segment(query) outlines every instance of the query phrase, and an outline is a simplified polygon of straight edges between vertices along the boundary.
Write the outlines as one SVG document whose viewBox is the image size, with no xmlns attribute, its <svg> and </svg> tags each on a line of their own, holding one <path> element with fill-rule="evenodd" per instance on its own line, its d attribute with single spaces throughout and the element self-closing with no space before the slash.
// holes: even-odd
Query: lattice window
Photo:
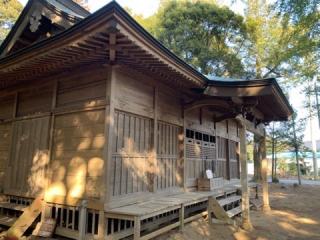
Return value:
<svg viewBox="0 0 320 240">
<path fill-rule="evenodd" d="M 186 133 L 186 150 L 187 166 L 188 170 L 187 173 L 189 178 L 196 178 L 203 177 L 204 173 L 206 169 L 210 169 L 214 172 L 215 171 L 216 151 L 216 140 L 215 136 L 209 134 L 204 132 L 195 131 L 187 128 Z"/>
</svg>

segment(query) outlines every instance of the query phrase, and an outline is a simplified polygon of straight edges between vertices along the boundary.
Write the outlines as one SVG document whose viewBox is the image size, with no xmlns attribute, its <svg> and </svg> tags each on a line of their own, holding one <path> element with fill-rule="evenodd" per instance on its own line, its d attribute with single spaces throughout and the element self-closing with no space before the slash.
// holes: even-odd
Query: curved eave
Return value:
<svg viewBox="0 0 320 240">
<path fill-rule="evenodd" d="M 231 97 L 246 98 L 256 98 L 258 101 L 257 109 L 266 114 L 264 120 L 268 122 L 273 121 L 284 121 L 288 120 L 293 113 L 293 110 L 288 100 L 277 82 L 275 78 L 269 78 L 267 79 L 262 79 L 229 81 L 220 81 L 211 80 L 208 82 L 208 86 L 205 92 L 208 95 L 218 97 Z"/>
<path fill-rule="evenodd" d="M 11 30 L 3 42 L 0 46 L 0 56 L 4 55 L 3 54 L 3 53 L 10 43 L 11 39 L 14 37 L 22 23 L 34 6 L 36 4 L 40 4 L 46 7 L 51 10 L 55 13 L 60 16 L 63 16 L 68 20 L 74 23 L 77 21 L 79 22 L 82 18 L 72 15 L 69 14 L 60 9 L 56 8 L 55 6 L 48 2 L 43 0 L 38 2 L 34 0 L 29 0 L 21 13 L 18 18 Z M 88 16 L 90 13 L 77 4 L 76 3 L 72 3 L 72 5 L 78 5 L 76 10 L 82 9 L 83 11 L 84 16 Z M 70 0 L 70 2 L 74 2 L 72 1 Z"/>
<path fill-rule="evenodd" d="M 182 60 L 170 51 L 145 30 L 119 5 L 113 1 L 93 14 L 79 22 L 65 31 L 45 40 L 39 42 L 27 48 L 15 52 L 1 59 L 0 60 L 0 68 L 3 69 L 10 66 L 19 64 L 23 61 L 31 61 L 30 57 L 34 57 L 34 53 L 45 54 L 56 49 L 64 44 L 69 44 L 76 41 L 85 35 L 89 35 L 94 33 L 94 31 L 106 31 L 108 28 L 113 27 L 117 29 L 129 29 L 134 36 L 138 36 L 142 42 L 136 43 L 139 45 L 144 44 L 156 54 L 156 57 L 163 59 L 167 63 L 173 66 L 174 70 L 181 73 L 187 81 L 189 80 L 194 86 L 202 88 L 205 87 L 208 79 L 198 71 Z"/>
</svg>

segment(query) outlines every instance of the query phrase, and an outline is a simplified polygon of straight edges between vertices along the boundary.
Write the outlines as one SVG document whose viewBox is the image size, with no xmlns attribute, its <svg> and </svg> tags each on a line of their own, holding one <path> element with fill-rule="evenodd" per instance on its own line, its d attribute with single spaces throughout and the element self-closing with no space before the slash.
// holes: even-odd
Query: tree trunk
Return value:
<svg viewBox="0 0 320 240">
<path fill-rule="evenodd" d="M 262 182 L 261 180 L 262 185 L 263 203 L 262 210 L 265 212 L 270 211 L 269 199 L 268 180 L 268 161 L 266 155 L 266 138 L 265 136 L 261 138 L 260 144 L 261 148 L 260 147 L 261 153 L 261 158 L 262 156 L 261 163 L 261 170 Z"/>
<path fill-rule="evenodd" d="M 246 138 L 246 128 L 244 123 L 240 129 L 240 136 L 239 134 L 240 140 L 240 157 L 239 155 L 240 160 L 241 176 L 240 174 L 241 188 L 241 194 L 242 199 L 241 203 L 242 211 L 242 223 L 241 225 L 243 229 L 247 230 L 251 230 L 253 229 L 250 218 L 250 209 L 249 196 L 247 166 L 247 159 Z"/>
<path fill-rule="evenodd" d="M 312 88 L 310 80 L 309 83 L 309 92 L 308 96 L 309 106 L 310 127 L 310 131 L 312 147 L 313 166 L 314 170 L 314 178 L 316 179 L 318 178 L 318 174 L 317 157 L 317 151 L 316 140 L 314 132 L 313 123 L 313 113 L 311 97 L 311 92 Z"/>
<path fill-rule="evenodd" d="M 274 146 L 274 179 L 277 179 L 277 142 L 275 139 Z"/>
<path fill-rule="evenodd" d="M 298 182 L 300 186 L 301 184 L 300 168 L 299 159 L 298 152 L 299 148 L 298 150 L 297 140 L 296 131 L 295 125 L 295 121 L 294 119 L 292 120 L 293 124 L 293 131 L 294 137 L 295 151 L 295 155 L 297 167 Z"/>
<path fill-rule="evenodd" d="M 298 154 L 298 149 L 296 146 L 295 150 L 296 160 L 297 168 L 298 182 L 300 186 L 301 184 L 301 179 L 300 166 Z"/>
</svg>

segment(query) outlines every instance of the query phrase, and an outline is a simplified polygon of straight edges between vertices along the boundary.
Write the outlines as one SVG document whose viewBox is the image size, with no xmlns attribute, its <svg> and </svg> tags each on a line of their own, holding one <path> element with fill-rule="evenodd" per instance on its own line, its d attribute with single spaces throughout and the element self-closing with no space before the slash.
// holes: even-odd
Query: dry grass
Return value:
<svg viewBox="0 0 320 240">
<path fill-rule="evenodd" d="M 258 211 L 251 211 L 251 218 L 254 228 L 253 232 L 247 232 L 235 227 L 224 225 L 220 225 L 216 224 L 211 227 L 202 219 L 186 225 L 185 229 L 181 232 L 177 231 L 172 231 L 167 234 L 156 238 L 159 240 L 175 239 L 176 240 L 203 240 L 207 239 L 224 240 L 232 239 L 241 240 L 249 240 L 253 239 L 260 240 L 316 240 L 320 240 L 320 186 L 308 186 L 294 187 L 289 185 L 285 188 L 281 188 L 281 186 L 272 184 L 270 187 L 270 199 L 272 211 L 265 213 Z"/>
</svg>

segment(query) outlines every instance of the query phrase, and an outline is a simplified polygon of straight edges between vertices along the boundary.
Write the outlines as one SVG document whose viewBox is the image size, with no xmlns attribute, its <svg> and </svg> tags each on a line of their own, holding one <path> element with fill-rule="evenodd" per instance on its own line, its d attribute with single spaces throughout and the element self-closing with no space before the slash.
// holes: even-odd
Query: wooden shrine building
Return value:
<svg viewBox="0 0 320 240">
<path fill-rule="evenodd" d="M 248 80 L 210 79 L 200 73 L 171 52 L 149 34 L 114 1 L 92 14 L 70 0 L 30 0 L 0 49 L 0 189 L 2 196 L 0 207 L 0 225 L 11 227 L 7 233 L 20 237 L 38 222 L 38 229 L 49 219 L 55 219 L 55 234 L 75 239 L 119 239 L 130 236 L 136 239 L 147 239 L 205 215 L 219 219 L 226 220 L 242 213 L 243 226 L 250 227 L 249 208 L 250 196 L 246 168 L 245 130 L 261 136 L 262 183 L 264 208 L 268 209 L 264 124 L 274 121 L 286 121 L 293 111 L 275 79 Z M 211 170 L 213 177 L 214 189 L 199 190 L 198 182 L 206 176 L 206 170 Z"/>
</svg>

